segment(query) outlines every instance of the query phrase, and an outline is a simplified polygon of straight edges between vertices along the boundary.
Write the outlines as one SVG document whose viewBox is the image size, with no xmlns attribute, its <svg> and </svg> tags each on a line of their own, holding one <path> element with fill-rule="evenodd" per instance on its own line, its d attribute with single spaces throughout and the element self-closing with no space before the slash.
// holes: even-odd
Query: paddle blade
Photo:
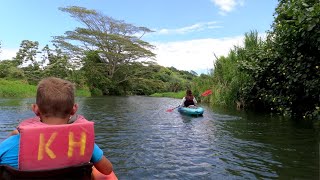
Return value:
<svg viewBox="0 0 320 180">
<path fill-rule="evenodd" d="M 167 109 L 166 112 L 172 112 L 174 110 L 172 109 Z"/>
<path fill-rule="evenodd" d="M 211 94 L 212 94 L 212 90 L 207 90 L 200 95 L 205 96 L 207 96 Z"/>
</svg>

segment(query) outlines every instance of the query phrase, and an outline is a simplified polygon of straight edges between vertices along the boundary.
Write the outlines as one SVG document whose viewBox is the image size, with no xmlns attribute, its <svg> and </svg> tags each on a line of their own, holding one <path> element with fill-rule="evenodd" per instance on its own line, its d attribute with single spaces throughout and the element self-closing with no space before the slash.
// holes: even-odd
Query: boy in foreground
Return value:
<svg viewBox="0 0 320 180">
<path fill-rule="evenodd" d="M 82 116 L 78 116 L 74 122 L 70 122 L 72 116 L 77 112 L 78 106 L 75 102 L 74 91 L 74 87 L 71 82 L 57 78 L 51 77 L 39 82 L 37 90 L 36 103 L 32 105 L 32 109 L 37 117 L 23 121 L 18 127 L 19 133 L 15 133 L 4 141 L 0 143 L 0 165 L 7 165 L 20 170 L 38 170 L 44 168 L 62 168 L 69 165 L 71 166 L 79 163 L 92 162 L 96 169 L 103 174 L 108 175 L 113 171 L 111 162 L 103 155 L 103 151 L 94 143 L 94 138 L 93 123 L 86 120 Z"/>
</svg>

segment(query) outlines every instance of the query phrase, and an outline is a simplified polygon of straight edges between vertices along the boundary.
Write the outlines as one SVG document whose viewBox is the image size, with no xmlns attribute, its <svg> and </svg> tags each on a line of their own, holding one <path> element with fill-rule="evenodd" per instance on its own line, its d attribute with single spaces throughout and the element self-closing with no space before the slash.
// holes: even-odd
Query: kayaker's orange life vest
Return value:
<svg viewBox="0 0 320 180">
<path fill-rule="evenodd" d="M 42 123 L 38 117 L 25 120 L 19 125 L 18 129 L 20 133 L 19 166 L 19 170 L 41 170 L 52 169 L 71 166 L 89 162 L 92 156 L 94 144 L 94 123 L 86 120 L 83 116 L 78 115 L 77 120 L 71 124 L 55 125 L 49 125 Z"/>
</svg>

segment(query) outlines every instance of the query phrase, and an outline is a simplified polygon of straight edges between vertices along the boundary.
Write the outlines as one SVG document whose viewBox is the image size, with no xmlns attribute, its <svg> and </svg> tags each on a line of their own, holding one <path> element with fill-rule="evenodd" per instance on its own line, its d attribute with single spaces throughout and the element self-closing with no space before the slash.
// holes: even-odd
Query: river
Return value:
<svg viewBox="0 0 320 180">
<path fill-rule="evenodd" d="M 95 128 L 96 142 L 104 152 L 106 156 L 113 164 L 115 172 L 119 179 L 256 179 L 319 179 L 319 132 L 313 126 L 306 123 L 297 123 L 282 117 L 253 113 L 218 107 L 211 108 L 204 104 L 199 104 L 206 109 L 202 117 L 193 117 L 182 115 L 176 111 L 166 113 L 167 109 L 175 107 L 180 103 L 180 99 L 135 96 L 127 97 L 111 97 L 77 98 L 79 109 L 78 113 L 95 122 Z M 34 98 L 18 99 L 2 99 L 0 101 L 0 142 L 5 139 L 9 132 L 23 119 L 33 116 L 29 106 L 34 102 Z"/>
</svg>

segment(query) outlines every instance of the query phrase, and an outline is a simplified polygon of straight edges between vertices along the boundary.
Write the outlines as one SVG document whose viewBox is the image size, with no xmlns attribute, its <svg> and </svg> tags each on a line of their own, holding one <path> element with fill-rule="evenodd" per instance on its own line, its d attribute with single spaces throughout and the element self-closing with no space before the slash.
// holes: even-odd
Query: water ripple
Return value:
<svg viewBox="0 0 320 180">
<path fill-rule="evenodd" d="M 110 97 L 88 98 L 78 98 L 79 108 L 79 113 L 95 122 L 96 143 L 102 148 L 105 154 L 112 162 L 119 179 L 259 179 L 319 179 L 319 145 L 318 133 L 312 129 L 302 128 L 284 119 L 241 112 L 215 108 L 213 110 L 203 104 L 206 113 L 201 117 L 193 117 L 181 115 L 175 110 L 171 112 L 166 112 L 167 109 L 175 107 L 181 102 L 177 99 L 165 98 L 154 98 L 138 96 L 130 97 Z M 0 99 L 0 139 L 4 139 L 11 130 L 23 119 L 33 115 L 29 108 L 33 100 L 27 99 L 18 100 L 14 99 Z"/>
</svg>

